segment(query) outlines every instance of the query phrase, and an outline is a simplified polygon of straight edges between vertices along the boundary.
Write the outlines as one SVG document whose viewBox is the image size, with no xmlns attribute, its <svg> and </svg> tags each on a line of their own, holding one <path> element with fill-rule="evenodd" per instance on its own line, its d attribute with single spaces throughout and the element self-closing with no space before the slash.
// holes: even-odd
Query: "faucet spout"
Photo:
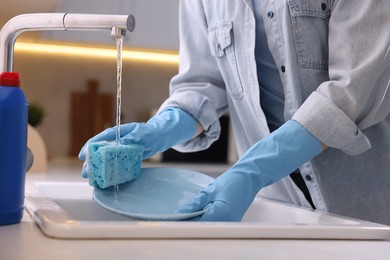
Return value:
<svg viewBox="0 0 390 260">
<path fill-rule="evenodd" d="M 25 14 L 14 17 L 5 24 L 0 33 L 0 72 L 12 72 L 13 66 L 13 59 L 14 45 L 17 38 L 20 34 L 26 31 L 66 30 L 85 31 L 112 31 L 113 26 L 124 33 L 127 31 L 132 32 L 135 27 L 135 20 L 133 15 L 111 15 L 89 14 L 54 13 L 38 13 L 34 14 Z"/>
<path fill-rule="evenodd" d="M 126 35 L 126 31 L 116 26 L 114 26 L 113 28 L 112 26 L 111 32 L 111 36 L 115 38 L 115 39 L 122 38 Z"/>
</svg>

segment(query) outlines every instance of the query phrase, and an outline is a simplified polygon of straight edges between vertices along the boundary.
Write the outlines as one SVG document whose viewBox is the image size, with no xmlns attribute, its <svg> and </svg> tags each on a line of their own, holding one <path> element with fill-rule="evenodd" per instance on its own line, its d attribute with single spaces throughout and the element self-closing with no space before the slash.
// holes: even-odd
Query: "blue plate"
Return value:
<svg viewBox="0 0 390 260">
<path fill-rule="evenodd" d="M 172 168 L 159 168 L 142 168 L 139 177 L 132 181 L 119 185 L 119 191 L 115 194 L 113 186 L 105 189 L 94 188 L 93 194 L 94 198 L 100 205 L 109 210 L 134 218 L 146 220 L 183 220 L 204 214 L 204 210 L 192 213 L 177 213 L 176 211 L 179 207 L 193 198 L 214 179 L 202 173 L 189 170 Z"/>
</svg>

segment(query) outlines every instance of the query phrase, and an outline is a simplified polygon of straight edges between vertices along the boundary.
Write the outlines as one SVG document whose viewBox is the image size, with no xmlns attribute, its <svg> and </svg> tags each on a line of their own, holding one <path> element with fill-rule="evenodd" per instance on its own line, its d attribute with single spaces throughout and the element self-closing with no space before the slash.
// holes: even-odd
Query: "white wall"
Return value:
<svg viewBox="0 0 390 260">
<path fill-rule="evenodd" d="M 69 150 L 70 130 L 69 118 L 70 104 L 70 93 L 75 90 L 84 91 L 86 87 L 86 81 L 91 78 L 99 81 L 101 92 L 109 92 L 116 95 L 116 60 L 88 59 L 81 59 L 74 57 L 51 56 L 31 54 L 15 54 L 14 71 L 21 72 L 21 80 L 22 88 L 30 102 L 40 102 L 46 110 L 46 116 L 42 125 L 37 128 L 42 135 L 47 145 L 49 156 L 67 156 Z M 168 85 L 170 80 L 177 72 L 177 65 L 167 65 L 126 61 L 123 65 L 122 109 L 124 116 L 124 122 L 138 121 L 145 119 L 146 115 L 150 110 L 159 106 L 168 95 Z"/>
<path fill-rule="evenodd" d="M 124 44 L 128 46 L 144 48 L 163 49 L 178 50 L 179 45 L 178 28 L 178 8 L 179 0 L 109 0 L 111 1 L 104 0 L 100 1 L 94 0 L 63 0 L 55 11 L 65 13 L 67 12 L 80 13 L 105 14 L 134 14 L 136 21 L 136 25 L 135 29 L 125 41 Z M 111 42 L 109 35 L 101 32 L 65 32 L 52 31 L 43 33 L 43 36 L 48 39 L 58 40 L 103 43 L 107 43 Z"/>
<path fill-rule="evenodd" d="M 116 60 L 87 59 L 29 54 L 20 54 L 16 53 L 14 59 L 14 70 L 21 73 L 22 88 L 30 102 L 38 102 L 43 105 L 46 110 L 46 116 L 42 125 L 38 126 L 38 130 L 42 135 L 47 145 L 49 157 L 67 156 L 69 150 L 70 130 L 69 116 L 70 108 L 70 95 L 72 91 L 82 91 L 86 89 L 86 81 L 91 78 L 100 81 L 100 91 L 109 92 L 116 95 Z M 65 0 L 56 2 L 60 4 L 55 9 L 50 11 L 57 12 L 91 13 L 104 14 L 133 14 L 136 19 L 136 27 L 135 31 L 127 35 L 124 42 L 125 48 L 132 47 L 148 49 L 178 50 L 178 0 L 165 0 L 161 1 L 151 0 Z M 146 120 L 146 115 L 150 110 L 158 107 L 168 95 L 168 87 L 169 81 L 177 72 L 177 65 L 168 65 L 145 63 L 137 63 L 126 61 L 123 65 L 122 109 L 125 122 Z M 64 42 L 76 42 L 96 44 L 100 45 L 113 44 L 113 40 L 107 32 L 73 32 L 50 31 L 37 34 L 29 33 L 22 34 L 22 38 L 26 38 L 30 35 L 34 41 L 49 40 Z M 33 11 L 49 11 L 37 8 Z"/>
</svg>

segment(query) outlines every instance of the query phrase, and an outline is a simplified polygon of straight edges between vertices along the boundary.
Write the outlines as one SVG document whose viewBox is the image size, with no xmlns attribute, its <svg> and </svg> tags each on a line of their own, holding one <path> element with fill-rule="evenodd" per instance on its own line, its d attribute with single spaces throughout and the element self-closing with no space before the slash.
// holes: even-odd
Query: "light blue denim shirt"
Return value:
<svg viewBox="0 0 390 260">
<path fill-rule="evenodd" d="M 285 123 L 284 114 L 284 90 L 279 73 L 279 69 L 276 65 L 269 48 L 265 31 L 263 13 L 263 0 L 252 0 L 252 1 L 256 24 L 256 34 L 255 55 L 258 79 L 260 90 L 260 103 L 266 117 L 268 126 L 271 132 L 275 130 Z"/>
<path fill-rule="evenodd" d="M 373 221 L 390 224 L 390 100 L 389 82 L 390 74 L 390 57 L 389 53 L 390 39 L 390 0 L 368 0 L 264 0 L 263 7 L 264 25 L 270 49 L 280 74 L 284 89 L 285 103 L 284 116 L 286 120 L 293 118 L 305 127 L 323 143 L 329 147 L 320 155 L 300 168 L 317 209 Z M 174 106 L 180 107 L 193 115 L 202 125 L 206 132 L 192 140 L 175 148 L 181 151 L 192 151 L 204 149 L 217 139 L 220 132 L 219 117 L 228 110 L 233 124 L 237 148 L 240 155 L 269 132 L 265 116 L 261 108 L 255 57 L 255 37 L 256 27 L 251 0 L 182 0 L 180 4 L 180 60 L 179 73 L 172 80 L 170 86 L 170 96 L 161 107 Z M 260 190 L 261 196 L 309 207 L 303 195 L 289 178 L 284 178 L 276 183 Z"/>
</svg>

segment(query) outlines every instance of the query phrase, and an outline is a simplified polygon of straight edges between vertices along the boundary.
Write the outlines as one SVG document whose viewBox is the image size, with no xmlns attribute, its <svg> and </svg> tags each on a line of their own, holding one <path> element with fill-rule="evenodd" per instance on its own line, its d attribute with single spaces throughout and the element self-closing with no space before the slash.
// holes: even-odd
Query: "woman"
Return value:
<svg viewBox="0 0 390 260">
<path fill-rule="evenodd" d="M 232 167 L 213 182 L 192 201 L 180 208 L 180 212 L 191 212 L 206 208 L 206 212 L 197 219 L 207 221 L 239 221 L 259 191 L 263 197 L 371 221 L 390 224 L 390 117 L 390 96 L 389 92 L 390 64 L 389 50 L 390 42 L 390 2 L 386 0 L 371 1 L 321 0 L 290 0 L 280 1 L 258 0 L 216 1 L 185 0 L 180 2 L 180 68 L 170 85 L 170 96 L 162 105 L 158 114 L 145 123 L 131 123 L 121 127 L 122 143 L 143 143 L 146 149 L 144 159 L 171 147 L 184 152 L 206 149 L 219 136 L 220 128 L 218 118 L 228 110 L 231 118 L 240 159 Z M 88 141 L 108 140 L 116 129 L 109 129 Z M 79 158 L 85 159 L 83 149 Z"/>
</svg>

